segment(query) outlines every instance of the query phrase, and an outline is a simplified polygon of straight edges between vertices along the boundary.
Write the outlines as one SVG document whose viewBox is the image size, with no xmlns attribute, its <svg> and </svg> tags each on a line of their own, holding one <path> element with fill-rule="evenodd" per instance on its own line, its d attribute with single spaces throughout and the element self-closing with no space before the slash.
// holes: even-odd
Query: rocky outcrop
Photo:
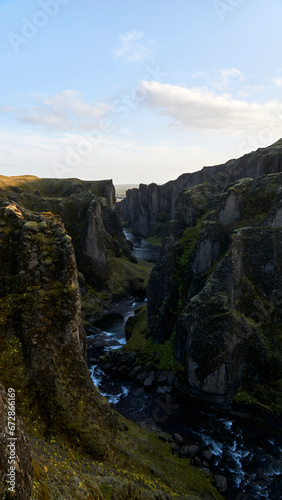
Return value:
<svg viewBox="0 0 282 500">
<path fill-rule="evenodd" d="M 26 500 L 30 498 L 70 499 L 75 498 L 115 498 L 158 499 L 185 498 L 189 499 L 212 498 L 220 500 L 221 496 L 212 484 L 212 476 L 191 466 L 189 461 L 180 462 L 156 436 L 149 434 L 112 411 L 107 400 L 103 398 L 93 384 L 86 363 L 86 337 L 80 322 L 80 295 L 74 247 L 60 217 L 48 211 L 32 211 L 15 201 L 2 199 L 0 203 L 0 427 L 1 436 L 0 457 L 0 498 L 9 498 L 5 485 L 7 458 L 6 438 L 7 390 L 14 387 L 17 420 L 16 489 L 15 498 Z M 91 196 L 91 211 L 87 213 L 92 222 L 88 223 L 87 250 L 100 259 L 97 233 L 114 229 L 111 216 L 100 226 L 99 211 L 104 203 Z M 80 275 L 81 286 L 86 285 Z M 62 202 L 56 198 L 53 204 Z"/>
<path fill-rule="evenodd" d="M 39 178 L 35 176 L 26 175 L 15 177 L 17 176 L 4 176 L 0 175 L 0 188 L 1 198 L 7 197 L 7 191 L 11 197 L 14 194 L 21 197 L 21 202 L 27 194 L 29 195 L 31 200 L 35 195 L 38 198 L 68 198 L 71 196 L 83 193 L 88 193 L 105 199 L 108 207 L 113 210 L 115 203 L 115 191 L 112 180 L 92 181 L 85 181 L 73 178 L 67 179 L 45 178 Z"/>
<path fill-rule="evenodd" d="M 68 233 L 72 237 L 72 241 L 75 251 L 78 269 L 84 275 L 86 282 L 98 290 L 103 289 L 111 291 L 111 276 L 119 265 L 118 259 L 123 256 L 133 262 L 137 262 L 131 253 L 131 247 L 124 236 L 119 214 L 115 209 L 115 192 L 112 181 L 81 181 L 77 179 L 41 179 L 24 176 L 17 178 L 0 176 L 0 194 L 2 198 L 19 203 L 30 210 L 40 212 L 50 212 L 61 217 Z"/>
<path fill-rule="evenodd" d="M 185 369 L 185 387 L 192 395 L 210 402 L 227 405 L 239 391 L 250 394 L 263 407 L 271 406 L 274 411 L 282 411 L 279 405 L 281 398 L 279 386 L 282 379 L 282 317 L 281 313 L 282 297 L 282 228 L 281 223 L 282 191 L 282 173 L 273 173 L 253 179 L 244 178 L 230 184 L 219 195 L 213 185 L 206 183 L 180 192 L 175 205 L 175 218 L 170 225 L 169 237 L 164 240 L 160 259 L 153 271 L 148 286 L 148 322 L 150 334 L 157 343 L 162 343 L 169 339 L 175 339 L 175 357 Z M 271 166 L 276 169 L 278 162 L 275 154 Z"/>
<path fill-rule="evenodd" d="M 21 385 L 29 394 L 32 400 L 40 402 L 40 415 L 45 423 L 46 429 L 52 427 L 63 433 L 70 433 L 80 441 L 82 445 L 94 455 L 103 456 L 116 425 L 116 420 L 108 404 L 93 385 L 86 363 L 86 343 L 85 332 L 81 325 L 81 308 L 75 256 L 70 236 L 66 232 L 61 221 L 50 213 L 40 214 L 32 213 L 13 203 L 1 202 L 0 211 L 0 314 L 0 338 L 3 345 L 14 338 L 19 339 L 23 355 L 21 378 Z"/>
<path fill-rule="evenodd" d="M 241 178 L 251 178 L 256 180 L 263 175 L 280 172 L 282 168 L 282 139 L 268 148 L 261 148 L 238 159 L 228 161 L 227 163 L 211 167 L 205 167 L 200 171 L 183 174 L 175 180 L 160 186 L 156 184 L 145 185 L 141 184 L 139 188 L 131 189 L 126 192 L 126 197 L 121 203 L 121 208 L 122 218 L 126 223 L 128 227 L 132 227 L 134 234 L 144 237 L 159 233 L 164 224 L 174 218 L 175 212 L 175 204 L 178 193 L 182 190 L 207 182 L 212 186 L 213 190 L 219 193 L 224 191 L 230 184 Z"/>
</svg>

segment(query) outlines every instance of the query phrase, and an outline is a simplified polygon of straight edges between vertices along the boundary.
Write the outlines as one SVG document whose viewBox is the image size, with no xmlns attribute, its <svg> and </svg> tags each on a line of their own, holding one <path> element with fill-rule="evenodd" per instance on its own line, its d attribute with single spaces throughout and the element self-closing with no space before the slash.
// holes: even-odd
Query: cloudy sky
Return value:
<svg viewBox="0 0 282 500">
<path fill-rule="evenodd" d="M 148 182 L 163 183 L 181 174 L 219 163 L 272 143 L 282 137 L 282 29 L 282 0 L 102 0 L 0 0 L 1 65 L 0 96 L 0 175 L 32 174 L 42 177 L 78 177 L 84 179 L 112 178 L 116 184 Z"/>
</svg>

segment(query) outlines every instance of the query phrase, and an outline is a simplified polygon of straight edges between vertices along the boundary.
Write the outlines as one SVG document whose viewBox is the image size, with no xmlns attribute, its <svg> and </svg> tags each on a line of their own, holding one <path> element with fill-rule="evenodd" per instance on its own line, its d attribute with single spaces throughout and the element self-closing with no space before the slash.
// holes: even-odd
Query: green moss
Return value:
<svg viewBox="0 0 282 500">
<path fill-rule="evenodd" d="M 38 223 L 35 221 L 29 221 L 24 224 L 24 229 L 37 233 L 39 230 L 40 229 Z"/>
<path fill-rule="evenodd" d="M 0 297 L 0 327 L 4 327 L 9 317 L 12 316 L 15 310 L 17 304 L 17 300 L 14 294 L 8 294 L 4 297 Z"/>
<path fill-rule="evenodd" d="M 247 390 L 240 389 L 233 399 L 235 403 L 239 404 L 243 404 L 255 409 L 257 408 L 271 415 L 278 416 L 282 414 L 282 378 L 276 382 L 270 385 L 255 384 L 251 384 Z"/>
<path fill-rule="evenodd" d="M 99 292 L 94 288 L 87 284 L 85 286 L 86 290 L 86 294 L 81 297 L 81 304 L 82 318 L 83 324 L 87 324 L 87 317 L 90 316 L 95 316 L 95 315 L 99 316 L 102 312 L 103 308 L 108 301 L 109 303 L 110 297 L 108 292 Z"/>
<path fill-rule="evenodd" d="M 155 264 L 141 261 L 137 263 L 131 262 L 124 257 L 120 258 L 111 258 L 110 261 L 111 273 L 108 285 L 110 291 L 116 296 L 121 296 L 128 292 L 135 293 L 145 293 L 146 287 L 152 270 Z"/>
<path fill-rule="evenodd" d="M 201 218 L 197 219 L 196 224 L 192 227 L 187 227 L 184 232 L 183 236 L 179 239 L 179 243 L 183 249 L 183 252 L 179 260 L 180 266 L 186 266 L 189 260 L 191 254 L 197 242 L 199 235 L 201 231 L 202 223 L 206 217 L 205 213 Z"/>
<path fill-rule="evenodd" d="M 151 245 L 158 247 L 161 247 L 162 243 L 162 238 L 157 235 L 153 235 L 155 236 L 151 236 L 145 239 L 145 241 Z"/>
<path fill-rule="evenodd" d="M 41 196 L 56 198 L 66 196 L 66 191 L 69 190 L 75 189 L 79 186 L 82 191 L 92 191 L 98 196 L 104 197 L 109 185 L 109 181 L 84 181 L 79 179 L 73 178 L 68 179 L 40 178 L 31 175 L 15 176 L 4 176 L 0 175 L 0 188 L 17 193 L 21 193 L 23 192 L 33 195 L 35 191 L 39 191 Z M 38 200 L 40 200 L 40 196 L 37 196 Z"/>
<path fill-rule="evenodd" d="M 212 484 L 211 477 L 202 469 L 191 467 L 189 459 L 182 459 L 172 453 L 168 443 L 164 443 L 153 434 L 149 433 L 131 422 L 119 416 L 120 422 L 125 422 L 129 430 L 118 436 L 115 450 L 110 451 L 105 461 L 95 461 L 77 447 L 58 442 L 55 437 L 52 443 L 31 437 L 31 448 L 32 452 L 34 477 L 32 499 L 45 498 L 52 500 L 61 498 L 65 500 L 82 499 L 95 500 L 135 498 L 141 500 L 154 500 L 156 494 L 162 500 L 165 493 L 175 498 L 190 500 L 208 499 L 223 500 Z"/>
<path fill-rule="evenodd" d="M 1 382 L 4 386 L 6 390 L 11 387 L 16 391 L 16 403 L 17 415 L 23 419 L 26 429 L 35 435 L 42 436 L 46 429 L 46 425 L 39 410 L 37 396 L 33 389 L 35 388 L 29 386 L 27 371 L 21 343 L 19 339 L 14 335 L 5 341 L 0 336 L 0 366 Z"/>
<path fill-rule="evenodd" d="M 240 227 L 249 225 L 249 224 L 253 225 L 255 223 L 260 224 L 267 216 L 272 207 L 276 204 L 277 194 L 277 174 L 271 176 L 266 176 L 265 181 L 263 185 L 260 189 L 257 189 L 253 192 L 249 192 L 248 195 L 244 199 L 244 210 L 242 219 L 236 225 L 236 227 Z"/>
<path fill-rule="evenodd" d="M 1 381 L 6 389 L 10 387 L 14 388 L 15 390 L 20 388 L 23 380 L 24 374 L 24 360 L 21 343 L 17 337 L 13 335 L 12 337 L 5 341 L 0 337 L 0 365 Z"/>
<path fill-rule="evenodd" d="M 82 450 L 72 437 L 67 441 L 65 436 L 61 434 L 49 434 L 48 442 L 38 430 L 40 419 L 30 393 L 31 388 L 21 388 L 24 383 L 24 360 L 20 341 L 15 336 L 1 344 L 0 367 L 1 375 L 6 387 L 13 386 L 16 390 L 17 413 L 24 419 L 24 423 L 30 435 L 30 441 L 33 471 L 34 476 L 33 481 L 32 499 L 53 500 L 60 498 L 67 500 L 89 498 L 104 500 L 110 494 L 109 498 L 135 498 L 147 500 L 154 498 L 153 494 L 158 492 L 165 492 L 173 496 L 195 500 L 202 498 L 208 498 L 218 500 L 222 498 L 212 485 L 211 478 L 204 471 L 191 467 L 189 460 L 180 458 L 172 454 L 168 443 L 164 443 L 156 437 L 130 422 L 126 421 L 128 431 L 117 436 L 117 440 L 113 449 L 108 449 L 107 455 L 103 461 L 94 460 Z M 24 399 L 26 403 L 26 410 L 21 406 Z M 117 417 L 123 422 L 125 418 Z"/>
<path fill-rule="evenodd" d="M 131 322 L 131 336 L 126 345 L 122 348 L 126 352 L 140 352 L 144 358 L 144 362 L 158 360 L 157 368 L 161 370 L 171 370 L 179 375 L 183 373 L 184 367 L 174 358 L 175 344 L 175 330 L 168 340 L 161 344 L 158 344 L 153 341 L 152 337 L 147 338 L 146 335 L 148 334 L 147 325 L 147 306 L 143 306 L 138 311 L 136 315 L 132 318 L 130 318 Z"/>
</svg>

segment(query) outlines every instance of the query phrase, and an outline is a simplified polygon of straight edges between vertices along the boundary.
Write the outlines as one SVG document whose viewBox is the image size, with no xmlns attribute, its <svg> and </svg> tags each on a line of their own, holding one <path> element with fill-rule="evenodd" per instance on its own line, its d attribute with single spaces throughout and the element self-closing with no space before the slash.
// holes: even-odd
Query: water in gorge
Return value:
<svg viewBox="0 0 282 500">
<path fill-rule="evenodd" d="M 101 368 L 98 361 L 93 362 L 89 361 L 89 367 L 93 381 L 103 395 L 107 397 L 113 407 L 127 418 L 153 429 L 159 429 L 170 434 L 179 433 L 186 442 L 198 442 L 213 453 L 209 465 L 212 474 L 219 474 L 227 477 L 228 489 L 226 498 L 233 500 L 255 500 L 259 499 L 280 500 L 282 496 L 282 437 L 278 427 L 267 425 L 264 420 L 245 413 L 208 408 L 198 401 L 187 398 L 173 402 L 178 404 L 168 405 L 165 395 L 157 397 L 153 391 L 147 389 L 142 385 L 114 373 L 105 373 Z M 112 349 L 120 349 L 126 342 L 124 328 L 126 322 L 136 309 L 145 303 L 140 299 L 131 297 L 117 306 L 116 313 L 108 316 L 96 324 L 102 331 L 104 335 L 113 341 L 112 345 L 105 347 L 105 351 Z M 153 255 L 151 246 L 129 233 L 134 245 L 134 252 L 138 259 L 148 260 L 148 255 Z"/>
</svg>

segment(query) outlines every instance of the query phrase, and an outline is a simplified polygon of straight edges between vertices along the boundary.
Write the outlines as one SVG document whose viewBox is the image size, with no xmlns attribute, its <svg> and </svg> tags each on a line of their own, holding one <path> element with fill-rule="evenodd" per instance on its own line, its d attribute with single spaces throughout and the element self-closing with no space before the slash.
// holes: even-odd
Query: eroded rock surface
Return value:
<svg viewBox="0 0 282 500">
<path fill-rule="evenodd" d="M 279 412 L 280 388 L 282 376 L 282 229 L 281 225 L 282 173 L 271 174 L 254 179 L 248 178 L 238 179 L 219 194 L 207 183 L 180 192 L 175 205 L 175 218 L 170 224 L 169 236 L 164 240 L 160 259 L 151 276 L 148 287 L 148 322 L 150 334 L 158 344 L 173 336 L 175 343 L 175 357 L 185 369 L 185 385 L 191 394 L 207 401 L 227 405 L 238 392 L 245 391 L 266 407 L 270 405 Z"/>
<path fill-rule="evenodd" d="M 112 181 L 82 181 L 75 179 L 29 179 L 25 180 L 25 176 L 14 179 L 0 176 L 0 187 L 2 181 L 5 188 L 0 189 L 1 197 L 19 204 L 32 211 L 43 212 L 50 212 L 61 217 L 68 233 L 72 238 L 78 269 L 85 276 L 86 282 L 98 289 L 102 288 L 111 290 L 111 276 L 118 265 L 114 258 L 125 257 L 134 262 L 137 260 L 131 255 L 131 248 L 123 233 L 120 217 L 115 208 L 115 191 Z"/>
<path fill-rule="evenodd" d="M 86 364 L 85 333 L 81 323 L 80 295 L 77 277 L 77 270 L 73 245 L 60 220 L 49 213 L 41 214 L 32 213 L 13 203 L 2 202 L 0 208 L 0 269 L 1 315 L 0 334 L 1 342 L 6 341 L 15 336 L 20 340 L 24 357 L 25 373 L 23 379 L 36 399 L 40 400 L 41 413 L 63 432 L 74 434 L 88 450 L 95 455 L 104 455 L 109 437 L 115 428 L 115 418 L 107 401 L 102 398 L 93 384 Z"/>
<path fill-rule="evenodd" d="M 127 190 L 126 197 L 121 203 L 121 211 L 123 220 L 126 221 L 128 227 L 132 227 L 134 234 L 144 237 L 159 233 L 162 226 L 174 218 L 176 208 L 175 203 L 178 195 L 181 190 L 191 188 L 203 183 L 208 182 L 214 191 L 219 193 L 224 191 L 232 183 L 241 178 L 251 178 L 256 180 L 263 175 L 280 172 L 282 168 L 282 142 L 281 140 L 271 146 L 266 148 L 261 148 L 238 159 L 230 160 L 224 164 L 211 167 L 205 167 L 201 170 L 196 172 L 183 174 L 174 181 L 170 181 L 161 186 L 154 183 L 149 185 L 142 184 L 137 188 Z M 227 221 L 230 214 L 239 213 L 239 207 L 235 198 L 231 197 L 225 210 L 221 215 Z"/>
</svg>

